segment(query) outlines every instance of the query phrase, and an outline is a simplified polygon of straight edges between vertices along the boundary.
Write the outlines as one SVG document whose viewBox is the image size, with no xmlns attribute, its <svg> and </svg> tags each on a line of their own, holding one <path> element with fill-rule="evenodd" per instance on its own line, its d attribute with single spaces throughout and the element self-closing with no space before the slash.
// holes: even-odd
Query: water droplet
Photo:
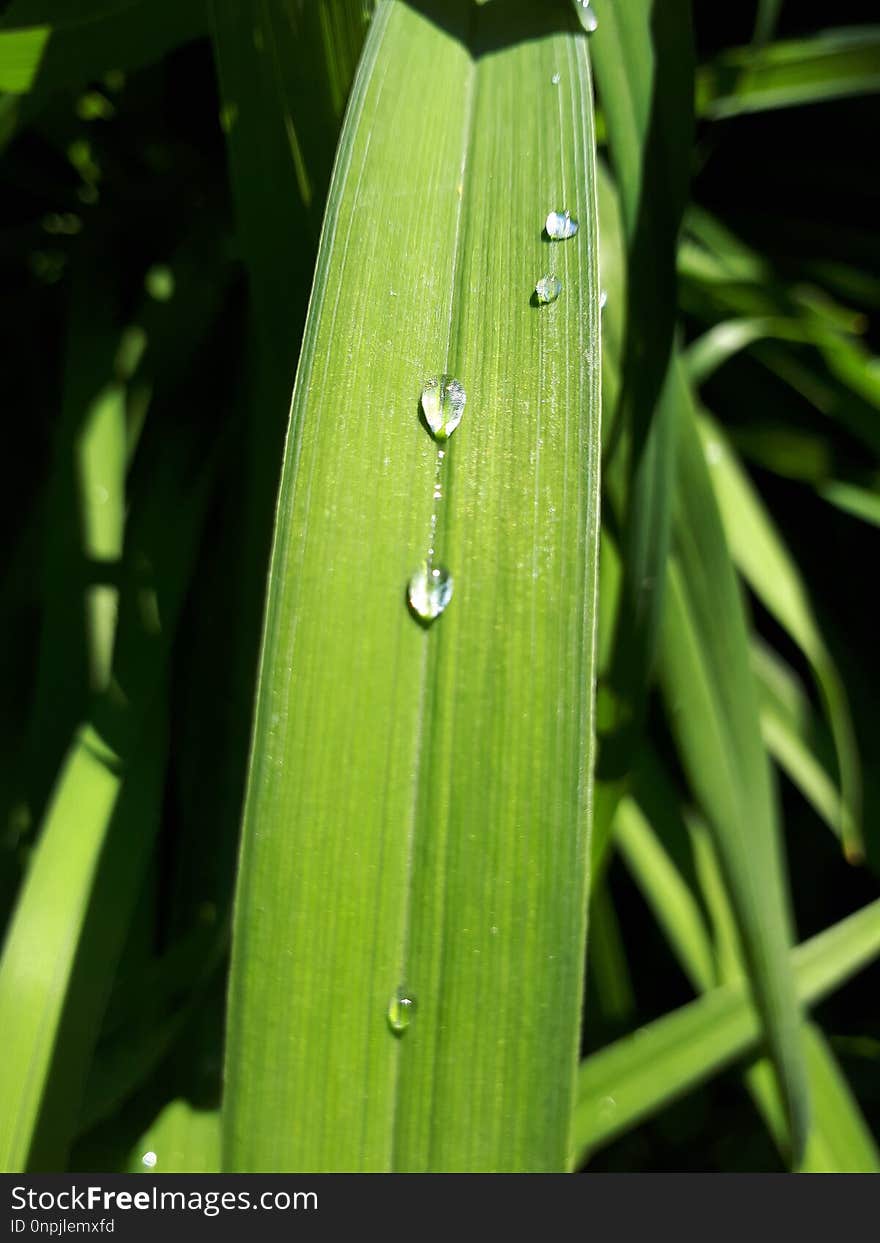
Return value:
<svg viewBox="0 0 880 1243">
<path fill-rule="evenodd" d="M 387 1013 L 387 1019 L 390 1030 L 397 1036 L 402 1035 L 409 1027 L 415 1008 L 415 1000 L 404 989 L 400 989 L 392 996 Z"/>
<path fill-rule="evenodd" d="M 600 292 L 599 303 L 599 307 L 601 311 L 606 306 L 608 297 L 607 290 L 603 289 Z"/>
<path fill-rule="evenodd" d="M 598 23 L 596 15 L 590 5 L 590 0 L 580 0 L 580 6 L 581 10 L 580 17 L 581 23 L 583 27 L 587 32 L 592 33 L 597 29 Z"/>
<path fill-rule="evenodd" d="M 149 1168 L 155 1167 L 157 1163 L 157 1154 L 152 1151 L 147 1151 L 142 1157 L 142 1164 Z"/>
<path fill-rule="evenodd" d="M 558 72 L 553 74 L 551 81 L 553 85 L 558 85 L 561 80 L 561 76 Z"/>
<path fill-rule="evenodd" d="M 445 441 L 458 426 L 462 417 L 466 400 L 465 390 L 458 380 L 447 374 L 427 380 L 421 393 L 421 406 L 432 434 L 437 441 Z"/>
<path fill-rule="evenodd" d="M 600 1100 L 598 1110 L 598 1115 L 601 1120 L 607 1122 L 615 1115 L 617 1107 L 617 1103 L 614 1097 L 610 1096 L 605 1096 Z"/>
<path fill-rule="evenodd" d="M 424 561 L 409 581 L 407 595 L 409 605 L 414 614 L 423 622 L 429 623 L 435 620 L 447 607 L 453 595 L 453 579 L 448 570 L 441 566 L 436 566 Z"/>
<path fill-rule="evenodd" d="M 570 212 L 566 210 L 562 212 L 554 211 L 548 214 L 545 224 L 545 229 L 549 238 L 553 240 L 562 240 L 574 236 L 578 230 L 578 222 L 571 217 Z"/>
<path fill-rule="evenodd" d="M 536 283 L 535 290 L 535 295 L 538 302 L 542 304 L 546 304 L 554 302 L 560 295 L 562 288 L 562 284 L 560 280 L 554 276 L 550 275 L 545 275 Z"/>
</svg>

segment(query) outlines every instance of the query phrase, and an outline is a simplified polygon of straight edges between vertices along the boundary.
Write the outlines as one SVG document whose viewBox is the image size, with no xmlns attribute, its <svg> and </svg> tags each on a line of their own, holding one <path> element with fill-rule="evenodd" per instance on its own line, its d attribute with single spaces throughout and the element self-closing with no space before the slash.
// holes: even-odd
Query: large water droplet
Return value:
<svg viewBox="0 0 880 1243">
<path fill-rule="evenodd" d="M 443 567 L 424 562 L 409 581 L 407 595 L 410 608 L 421 621 L 428 623 L 433 622 L 447 607 L 453 595 L 453 580 L 451 574 Z"/>
<path fill-rule="evenodd" d="M 535 296 L 538 302 L 542 304 L 546 304 L 554 302 L 560 295 L 562 288 L 562 284 L 560 280 L 554 276 L 550 275 L 546 275 L 537 282 L 535 288 Z"/>
<path fill-rule="evenodd" d="M 141 1158 L 143 1165 L 148 1168 L 152 1168 L 156 1166 L 157 1162 L 157 1154 L 152 1151 L 147 1151 Z"/>
<path fill-rule="evenodd" d="M 580 0 L 580 18 L 581 24 L 586 31 L 590 33 L 594 32 L 597 28 L 598 24 L 597 16 L 590 6 L 590 0 Z"/>
<path fill-rule="evenodd" d="M 387 1019 L 390 1030 L 397 1036 L 402 1035 L 409 1027 L 415 1007 L 415 1000 L 406 990 L 400 989 L 391 997 L 387 1013 Z"/>
<path fill-rule="evenodd" d="M 458 380 L 447 374 L 427 380 L 421 393 L 421 405 L 428 425 L 435 439 L 439 441 L 445 441 L 458 426 L 462 417 L 466 400 L 465 390 Z"/>
<path fill-rule="evenodd" d="M 571 217 L 570 212 L 566 210 L 562 212 L 556 211 L 550 212 L 546 218 L 545 227 L 548 237 L 553 240 L 562 240 L 574 236 L 578 230 L 578 222 Z"/>
</svg>

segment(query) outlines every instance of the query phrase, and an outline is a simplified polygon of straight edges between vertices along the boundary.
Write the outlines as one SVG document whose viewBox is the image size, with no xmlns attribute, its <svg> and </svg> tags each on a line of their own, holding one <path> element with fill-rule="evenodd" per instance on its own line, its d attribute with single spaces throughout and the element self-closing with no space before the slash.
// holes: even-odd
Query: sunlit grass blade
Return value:
<svg viewBox="0 0 880 1243">
<path fill-rule="evenodd" d="M 691 343 L 682 359 L 692 385 L 701 385 L 720 367 L 738 353 L 756 342 L 770 338 L 803 342 L 811 339 L 808 329 L 796 321 L 780 317 L 765 316 L 721 321 Z"/>
<path fill-rule="evenodd" d="M 177 1099 L 166 1106 L 133 1147 L 129 1164 L 129 1173 L 179 1174 L 184 1173 L 207 1174 L 220 1173 L 220 1114 L 218 1110 L 198 1109 L 185 1100 Z"/>
<path fill-rule="evenodd" d="M 569 5 L 493 4 L 476 9 L 465 2 L 433 6 L 382 3 L 374 17 L 341 137 L 294 396 L 273 551 L 236 913 L 224 1109 L 224 1165 L 233 1169 L 561 1169 L 566 1165 L 579 1023 L 586 895 L 598 489 L 599 299 L 591 99 L 586 43 Z M 447 451 L 436 553 L 454 574 L 454 599 L 431 630 L 418 626 L 405 607 L 406 580 L 427 552 L 437 451 L 418 418 L 418 399 L 427 377 L 453 373 L 468 392 L 466 414 Z M 540 237 L 547 212 L 563 208 L 580 220 L 576 237 L 552 245 Z M 388 1007 L 400 988 L 412 992 L 414 1013 L 400 1037 L 389 1031 Z M 551 268 L 563 291 L 550 307 L 531 305 L 535 281 Z"/>
<path fill-rule="evenodd" d="M 614 432 L 621 437 L 618 466 L 621 518 L 622 596 L 609 679 L 616 706 L 613 721 L 604 724 L 599 767 L 604 789 L 599 801 L 601 827 L 595 845 L 600 848 L 616 790 L 622 787 L 639 733 L 657 645 L 669 541 L 676 410 L 665 387 L 675 322 L 675 249 L 690 178 L 689 156 L 693 124 L 692 88 L 693 58 L 689 3 L 679 0 L 659 8 L 641 0 L 624 5 L 598 0 L 595 6 L 598 28 L 591 45 L 620 204 L 620 214 L 626 245 L 628 278 L 626 328 L 620 365 L 620 409 Z"/>
<path fill-rule="evenodd" d="M 854 1165 L 872 1162 L 870 1134 L 857 1104 L 849 1092 L 833 1054 L 816 1026 L 808 1023 L 804 1027 L 806 1071 L 811 1093 L 812 1120 L 803 1155 L 798 1167 L 799 1172 L 846 1172 Z M 709 835 L 696 817 L 689 817 L 695 847 L 701 856 L 701 877 L 704 895 L 712 915 L 718 952 L 719 978 L 721 983 L 738 983 L 744 976 L 744 962 L 732 912 Z M 784 1158 L 791 1152 L 790 1136 L 777 1084 L 768 1061 L 761 1059 L 745 1071 L 745 1083 Z"/>
<path fill-rule="evenodd" d="M 701 69 L 697 78 L 697 109 L 701 115 L 711 118 L 728 117 L 755 111 L 813 103 L 880 90 L 880 26 L 866 26 L 830 30 L 805 39 L 772 43 L 759 48 L 732 49 Z"/>
<path fill-rule="evenodd" d="M 761 1023 L 742 985 L 728 985 L 717 989 L 592 1055 L 581 1064 L 574 1131 L 576 1152 L 582 1160 L 588 1153 L 658 1110 L 755 1047 L 761 1037 Z M 807 1004 L 815 1003 L 880 954 L 880 902 L 875 902 L 801 945 L 791 956 L 800 999 Z"/>
<path fill-rule="evenodd" d="M 846 856 L 854 862 L 863 856 L 860 826 L 861 784 L 859 759 L 844 686 L 820 631 L 801 575 L 770 515 L 718 424 L 705 414 L 697 421 L 728 543 L 738 569 L 761 602 L 789 633 L 810 663 L 833 732 L 841 776 L 842 803 L 837 819 Z"/>
<path fill-rule="evenodd" d="M 673 823 L 676 805 L 665 790 L 661 803 L 664 836 L 674 841 L 690 833 L 705 899 L 712 916 L 715 932 L 715 949 L 693 893 L 653 829 L 631 800 L 622 802 L 615 824 L 615 839 L 669 943 L 696 987 L 706 992 L 715 984 L 737 982 L 743 978 L 741 951 L 732 914 L 708 834 L 692 816 L 687 825 Z M 813 1121 L 800 1170 L 843 1170 L 871 1167 L 873 1147 L 867 1125 L 846 1086 L 831 1050 L 815 1025 L 807 1025 L 807 1072 L 814 1104 Z M 771 1064 L 764 1059 L 746 1070 L 745 1082 L 782 1152 L 789 1150 L 788 1132 Z M 650 778 L 664 782 L 663 774 L 653 765 Z"/>
<path fill-rule="evenodd" d="M 751 670 L 744 612 L 687 386 L 679 371 L 676 378 L 679 407 L 679 480 L 674 528 L 674 548 L 663 633 L 661 676 L 668 714 L 689 782 L 711 822 L 747 958 L 751 983 L 766 1026 L 768 1044 L 783 1088 L 797 1161 L 808 1129 L 808 1105 L 799 1036 L 799 1017 L 787 954 L 791 931 L 786 881 L 781 857 L 772 772 L 761 738 L 757 694 Z"/>
<path fill-rule="evenodd" d="M 880 483 L 873 491 L 842 480 L 831 480 L 819 486 L 818 491 L 823 498 L 845 512 L 875 526 L 880 526 Z"/>
<path fill-rule="evenodd" d="M 615 819 L 614 840 L 650 906 L 669 943 L 673 945 L 685 971 L 692 983 L 700 989 L 710 988 L 716 981 L 716 969 L 708 930 L 698 902 L 635 802 L 628 798 L 621 802 Z"/>
<path fill-rule="evenodd" d="M 876 1141 L 822 1032 L 815 1024 L 808 1023 L 805 1028 L 805 1048 L 815 1117 L 800 1173 L 880 1173 L 880 1155 Z M 746 1072 L 752 1092 L 778 1145 L 784 1147 L 786 1140 L 785 1124 L 777 1090 L 769 1063 L 761 1062 Z"/>
<path fill-rule="evenodd" d="M 196 420 L 178 432 L 171 452 L 162 427 L 155 427 L 138 461 L 150 486 L 135 480 L 126 532 L 126 561 L 111 683 L 73 739 L 37 840 L 0 961 L 0 1019 L 17 1036 L 0 1068 L 4 1106 L 0 1134 L 0 1168 L 18 1170 L 30 1165 L 61 1169 L 74 1129 L 84 1080 L 117 961 L 159 823 L 165 748 L 163 692 L 172 641 L 205 512 L 208 490 L 224 440 L 220 436 L 206 455 Z M 209 401 L 216 385 L 230 386 L 222 368 L 209 381 L 198 375 L 198 398 Z M 175 525 L 168 525 L 169 498 L 174 498 Z M 184 402 L 188 390 L 177 386 L 174 397 Z"/>
<path fill-rule="evenodd" d="M 755 642 L 752 646 L 752 665 L 759 683 L 762 733 L 770 754 L 831 830 L 848 841 L 861 841 L 860 833 L 850 822 L 850 808 L 832 774 L 834 756 L 833 743 L 819 720 L 799 680 L 790 668 L 765 645 Z"/>
<path fill-rule="evenodd" d="M 112 946 L 119 946 L 157 822 L 159 781 L 164 770 L 164 739 L 147 739 L 137 770 L 128 775 L 133 802 L 120 800 L 122 786 L 119 757 L 110 750 L 95 730 L 87 727 L 72 745 L 8 934 L 0 966 L 0 1019 L 10 1036 L 2 1066 L 3 1109 L 0 1136 L 0 1169 L 19 1172 L 30 1166 L 53 1169 L 63 1167 L 72 1124 L 79 1102 L 77 1072 L 93 1041 L 114 964 Z M 61 1052 L 55 1075 L 73 1076 L 73 1083 L 52 1084 L 53 1061 Z M 131 817 L 137 803 L 141 822 Z"/>
<path fill-rule="evenodd" d="M 133 69 L 160 58 L 170 49 L 205 32 L 207 11 L 201 0 L 185 5 L 171 0 L 87 0 L 42 4 L 21 3 L 12 5 L 0 21 L 0 90 L 21 94 L 89 82 L 108 70 Z"/>
</svg>

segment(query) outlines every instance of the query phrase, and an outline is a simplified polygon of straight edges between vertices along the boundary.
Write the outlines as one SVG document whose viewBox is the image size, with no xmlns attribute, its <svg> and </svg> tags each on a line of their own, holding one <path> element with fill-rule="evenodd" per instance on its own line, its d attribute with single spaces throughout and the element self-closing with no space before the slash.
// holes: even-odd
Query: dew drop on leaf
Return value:
<svg viewBox="0 0 880 1243">
<path fill-rule="evenodd" d="M 421 393 L 421 406 L 430 431 L 436 440 L 444 442 L 458 426 L 462 417 L 466 400 L 465 390 L 458 380 L 447 374 L 427 380 Z"/>
<path fill-rule="evenodd" d="M 597 17 L 590 4 L 590 0 L 580 0 L 580 20 L 583 27 L 588 33 L 592 33 L 597 29 L 598 23 Z"/>
<path fill-rule="evenodd" d="M 578 222 L 571 217 L 570 212 L 566 211 L 553 211 L 548 214 L 545 224 L 546 233 L 551 240 L 563 240 L 574 236 L 578 230 Z"/>
<path fill-rule="evenodd" d="M 412 611 L 420 621 L 427 623 L 434 621 L 447 607 L 453 595 L 453 580 L 451 574 L 444 567 L 434 565 L 426 561 L 422 564 L 409 581 L 407 593 L 408 602 Z"/>
<path fill-rule="evenodd" d="M 410 1024 L 415 1007 L 415 1001 L 405 990 L 400 989 L 392 996 L 387 1013 L 387 1019 L 389 1028 L 395 1035 L 400 1036 L 406 1031 Z"/>
<path fill-rule="evenodd" d="M 537 301 L 541 304 L 546 304 L 554 302 L 560 295 L 562 288 L 562 284 L 560 280 L 554 276 L 550 275 L 546 275 L 537 282 L 535 288 L 535 294 Z"/>
</svg>

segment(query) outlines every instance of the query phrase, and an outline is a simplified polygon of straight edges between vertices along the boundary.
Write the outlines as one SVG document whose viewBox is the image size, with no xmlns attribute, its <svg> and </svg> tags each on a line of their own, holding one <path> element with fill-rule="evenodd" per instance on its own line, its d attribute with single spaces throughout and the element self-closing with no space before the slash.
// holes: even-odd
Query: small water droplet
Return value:
<svg viewBox="0 0 880 1243">
<path fill-rule="evenodd" d="M 600 292 L 599 303 L 599 307 L 601 311 L 606 306 L 608 297 L 607 290 L 603 289 Z"/>
<path fill-rule="evenodd" d="M 466 400 L 465 390 L 458 380 L 448 374 L 427 380 L 421 393 L 421 406 L 432 434 L 437 441 L 445 441 L 459 425 L 463 414 Z"/>
<path fill-rule="evenodd" d="M 400 989 L 391 998 L 387 1013 L 387 1021 L 390 1029 L 395 1035 L 400 1036 L 406 1031 L 410 1024 L 415 1007 L 415 1000 L 406 990 Z"/>
<path fill-rule="evenodd" d="M 427 623 L 434 621 L 447 607 L 453 595 L 453 579 L 449 571 L 443 567 L 424 562 L 409 581 L 407 595 L 409 606 L 418 619 Z"/>
<path fill-rule="evenodd" d="M 553 74 L 551 81 L 553 85 L 558 85 L 561 80 L 561 76 L 558 72 Z"/>
<path fill-rule="evenodd" d="M 548 304 L 554 302 L 560 295 L 562 288 L 562 284 L 560 280 L 554 276 L 550 275 L 545 275 L 536 283 L 535 290 L 535 294 L 537 301 L 541 304 Z"/>
<path fill-rule="evenodd" d="M 617 1108 L 617 1103 L 614 1097 L 610 1096 L 605 1096 L 600 1100 L 598 1110 L 598 1115 L 600 1119 L 607 1122 L 614 1116 Z"/>
<path fill-rule="evenodd" d="M 546 233 L 551 240 L 563 240 L 574 236 L 578 230 L 578 222 L 571 217 L 570 212 L 566 210 L 562 212 L 553 211 L 548 214 L 545 224 Z"/>
<path fill-rule="evenodd" d="M 149 1168 L 155 1167 L 157 1163 L 157 1154 L 152 1151 L 148 1151 L 141 1158 L 143 1165 Z"/>
</svg>

